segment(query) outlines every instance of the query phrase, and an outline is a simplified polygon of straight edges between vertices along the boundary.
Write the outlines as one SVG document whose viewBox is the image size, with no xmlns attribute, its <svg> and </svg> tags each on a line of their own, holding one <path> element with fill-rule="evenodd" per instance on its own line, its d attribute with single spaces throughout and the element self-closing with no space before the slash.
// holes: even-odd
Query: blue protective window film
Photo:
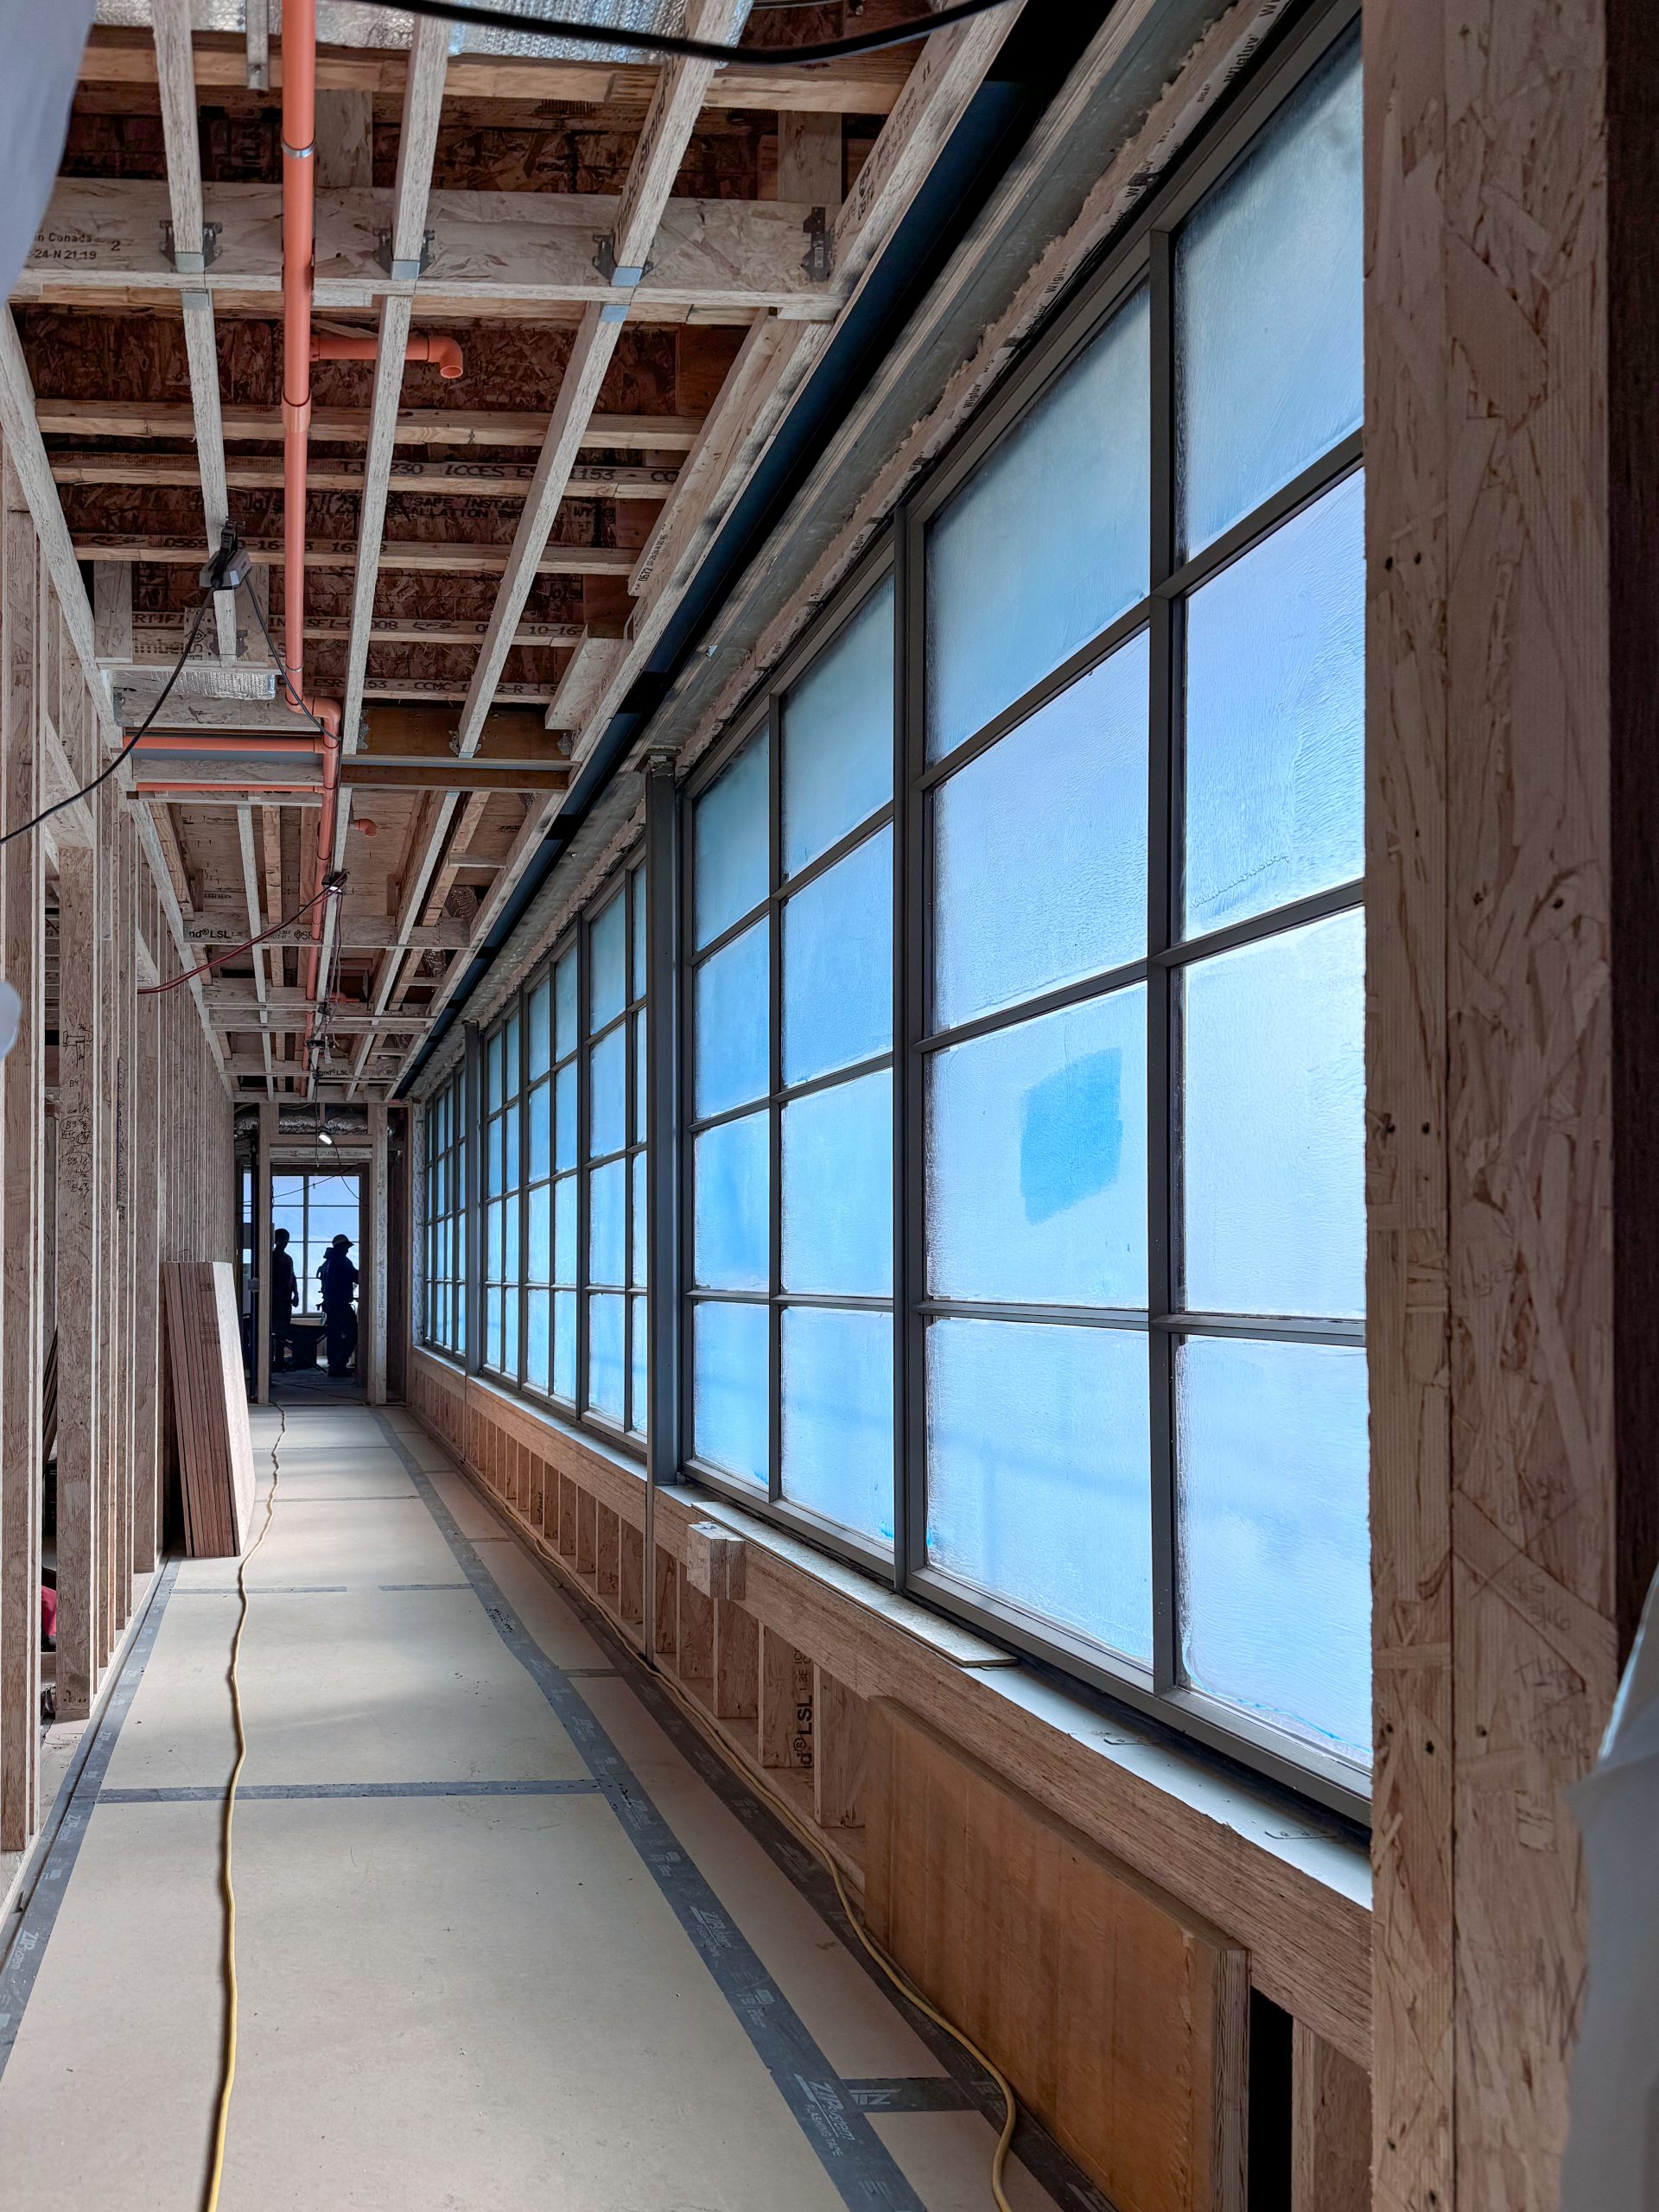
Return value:
<svg viewBox="0 0 1659 2212">
<path fill-rule="evenodd" d="M 1357 878 L 1363 871 L 1363 486 L 1355 472 L 1193 594 L 1186 613 L 1184 926 L 1191 937 Z"/>
<path fill-rule="evenodd" d="M 893 956 L 892 932 L 893 834 L 885 827 L 787 900 L 783 918 L 784 1079 L 791 1085 L 890 1050 L 892 1040 Z"/>
<path fill-rule="evenodd" d="M 947 1048 L 929 1058 L 926 1159 L 929 1287 L 931 1295 L 957 1299 L 1142 1308 L 1147 1298 L 1146 993 L 1138 984 Z"/>
<path fill-rule="evenodd" d="M 1138 293 L 1034 405 L 929 525 L 926 549 L 927 756 L 937 760 L 989 721 L 1144 596 L 1148 585 L 1150 451 L 1149 310 L 1145 291 Z"/>
<path fill-rule="evenodd" d="M 890 580 L 881 584 L 785 695 L 783 708 L 783 864 L 785 875 L 792 875 L 847 835 L 892 798 L 893 775 L 893 588 Z"/>
<path fill-rule="evenodd" d="M 1345 41 L 1294 93 L 1228 178 L 1198 207 L 1176 243 L 1177 473 L 1185 551 L 1198 551 L 1361 424 L 1363 395 L 1363 224 L 1359 46 L 1357 36 Z"/>
<path fill-rule="evenodd" d="M 796 1098 L 785 1108 L 782 1118 L 782 1275 L 785 1290 L 811 1294 L 891 1296 L 893 1287 L 892 1077 L 885 1070 Z"/>
<path fill-rule="evenodd" d="M 1148 643 L 1143 632 L 949 778 L 931 801 L 935 901 L 933 1024 L 941 1030 L 1137 958 L 1146 951 Z"/>
<path fill-rule="evenodd" d="M 944 1317 L 927 1328 L 928 1563 L 963 1582 L 1142 1663 L 1149 1661 L 1151 1636 L 1150 1433 L 1147 1337 L 1138 1331 Z"/>
<path fill-rule="evenodd" d="M 1357 1346 L 1190 1338 L 1179 1348 L 1178 1364 L 1178 1575 L 1181 1670 L 1189 1684 L 1361 1764 L 1370 1760 L 1371 1729 L 1366 1357 Z"/>
<path fill-rule="evenodd" d="M 765 1305 L 700 1302 L 694 1310 L 693 1440 L 696 1456 L 736 1478 L 765 1486 L 768 1479 L 768 1313 Z"/>
<path fill-rule="evenodd" d="M 695 939 L 697 948 L 710 943 L 766 895 L 768 865 L 768 740 L 764 733 L 756 737 L 696 802 L 694 838 L 695 878 Z"/>
<path fill-rule="evenodd" d="M 889 1313 L 793 1306 L 785 1309 L 781 1322 L 781 1491 L 792 1504 L 889 1548 L 893 1541 L 893 1324 Z"/>
<path fill-rule="evenodd" d="M 767 927 L 762 919 L 696 969 L 695 983 L 696 1111 L 701 1116 L 719 1113 L 763 1096 L 768 1089 L 769 964 Z"/>
</svg>

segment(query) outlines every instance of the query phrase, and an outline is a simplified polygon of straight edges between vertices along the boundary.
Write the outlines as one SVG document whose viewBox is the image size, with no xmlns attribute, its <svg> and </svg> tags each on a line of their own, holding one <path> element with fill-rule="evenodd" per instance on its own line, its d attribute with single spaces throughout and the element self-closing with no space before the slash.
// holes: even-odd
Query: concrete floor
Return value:
<svg viewBox="0 0 1659 2212">
<path fill-rule="evenodd" d="M 753 1806 L 561 1595 L 429 1439 L 400 1412 L 311 1408 L 288 1413 L 273 1525 L 248 1574 L 253 1596 L 241 1670 L 251 1745 L 235 1825 L 242 2032 L 224 2194 L 224 2212 L 981 2212 L 995 2132 L 956 2073 L 916 2031 L 817 1909 L 820 1891 Z M 224 1670 L 236 1611 L 232 1562 L 203 1560 L 166 1568 L 0 1982 L 0 2168 L 6 2204 L 57 2203 L 80 2212 L 186 2212 L 199 2202 L 220 2033 L 218 1800 L 233 1752 Z M 1040 2137 L 1009 2173 L 1016 2212 L 1101 2202 Z M 278 1416 L 254 1412 L 263 1501 Z"/>
</svg>

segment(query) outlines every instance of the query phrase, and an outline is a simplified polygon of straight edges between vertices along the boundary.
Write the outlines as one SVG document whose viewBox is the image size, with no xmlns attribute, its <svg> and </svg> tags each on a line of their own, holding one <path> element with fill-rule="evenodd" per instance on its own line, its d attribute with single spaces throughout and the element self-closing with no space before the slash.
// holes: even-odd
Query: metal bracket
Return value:
<svg viewBox="0 0 1659 2212">
<path fill-rule="evenodd" d="M 607 234 L 595 237 L 596 251 L 593 264 L 609 284 L 618 288 L 632 289 L 642 282 L 654 269 L 654 264 L 648 259 L 641 264 L 619 264 L 615 260 L 613 236 Z"/>
<path fill-rule="evenodd" d="M 430 228 L 424 230 L 420 254 L 413 259 L 394 257 L 392 251 L 392 231 L 388 227 L 377 229 L 375 259 L 385 272 L 396 281 L 416 281 L 428 271 L 435 255 L 435 232 Z"/>
<path fill-rule="evenodd" d="M 221 226 L 218 221 L 204 221 L 202 227 L 202 245 L 200 251 L 180 251 L 175 248 L 174 224 L 169 218 L 161 221 L 161 250 L 163 257 L 176 273 L 186 275 L 202 275 L 219 258 Z"/>
<path fill-rule="evenodd" d="M 804 272 L 812 282 L 828 283 L 834 272 L 834 243 L 826 210 L 823 207 L 814 207 L 801 227 L 809 243 L 802 264 Z"/>
</svg>

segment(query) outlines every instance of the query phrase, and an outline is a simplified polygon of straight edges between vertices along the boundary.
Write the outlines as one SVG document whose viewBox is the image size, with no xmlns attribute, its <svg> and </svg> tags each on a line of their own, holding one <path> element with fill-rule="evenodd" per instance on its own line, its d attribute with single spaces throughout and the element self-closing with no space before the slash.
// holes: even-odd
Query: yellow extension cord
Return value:
<svg viewBox="0 0 1659 2212">
<path fill-rule="evenodd" d="M 224 1798 L 220 1860 L 220 1882 L 225 1910 L 222 1968 L 226 1993 L 222 2067 L 212 2150 L 203 2192 L 203 2212 L 216 2212 L 219 2199 L 232 2096 L 235 2076 L 238 2032 L 238 2005 L 236 1963 L 236 1910 L 232 1876 L 233 1819 L 237 1791 L 247 1748 L 241 1701 L 238 1668 L 241 1641 L 248 1614 L 247 1567 L 259 1549 L 270 1529 L 279 1476 L 278 1451 L 285 1429 L 285 1412 L 278 1406 L 279 1430 L 271 1447 L 271 1483 L 258 1536 L 239 1561 L 238 1580 L 240 1610 L 231 1647 L 228 1672 L 237 1751 Z"/>
<path fill-rule="evenodd" d="M 847 1891 L 839 1866 L 822 1841 L 785 1801 L 741 1762 L 731 1747 L 665 1671 L 647 1660 L 653 1675 L 698 1732 L 747 1787 L 761 1797 L 829 1872 L 850 1927 L 863 1949 L 899 1993 L 972 2057 L 995 2082 L 1005 2104 L 1005 2116 L 991 2164 L 991 2191 L 997 2212 L 1014 2212 L 1002 2184 L 1018 2115 L 1017 2099 L 1003 2070 L 959 2027 L 932 2005 L 865 1928 Z"/>
<path fill-rule="evenodd" d="M 1004 2101 L 1005 2117 L 993 2155 L 990 2180 L 996 2212 L 1014 2212 L 1002 2183 L 1018 2115 L 1016 2095 L 1004 2072 L 968 2035 L 931 2004 L 864 1927 L 833 1855 L 785 1800 L 741 1764 L 723 1738 L 668 1675 L 652 1664 L 652 1672 L 697 1731 L 745 1784 L 758 1794 L 828 1872 L 853 1935 L 875 1965 L 904 1999 L 956 2042 L 994 2080 Z M 279 1431 L 271 1450 L 272 1479 L 259 1535 L 239 1563 L 238 1581 L 240 1611 L 231 1648 L 228 1675 L 238 1751 L 225 1796 L 221 1847 L 221 1886 L 225 1906 L 223 1967 L 226 2001 L 223 2062 L 213 2147 L 203 2196 L 203 2212 L 217 2212 L 237 2060 L 238 2015 L 236 1960 L 236 1911 L 232 1875 L 233 1819 L 237 1789 L 246 1752 L 238 1671 L 240 1645 L 248 1611 L 245 1571 L 269 1532 L 279 1475 L 278 1453 L 286 1417 L 279 1406 Z"/>
</svg>

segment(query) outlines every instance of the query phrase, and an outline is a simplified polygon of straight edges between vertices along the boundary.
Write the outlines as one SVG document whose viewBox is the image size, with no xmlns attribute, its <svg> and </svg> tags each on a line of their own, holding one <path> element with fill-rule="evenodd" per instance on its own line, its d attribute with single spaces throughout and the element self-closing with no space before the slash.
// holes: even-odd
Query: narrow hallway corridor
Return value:
<svg viewBox="0 0 1659 2212">
<path fill-rule="evenodd" d="M 250 1744 L 234 1829 L 242 2030 L 224 2191 L 226 2211 L 490 2207 L 490 2212 L 831 2212 L 836 2206 L 963 2212 L 988 2204 L 995 2094 L 915 2031 L 817 1907 L 817 1872 L 620 1655 L 597 1639 L 433 1441 L 402 1410 L 307 1409 L 288 1414 L 272 1526 L 247 1573 L 251 1601 L 240 1668 Z M 34 1892 L 0 1992 L 0 2166 L 8 2204 L 54 2202 L 82 2212 L 184 2212 L 198 2202 L 216 2080 L 219 2012 L 219 1808 L 234 1750 L 224 1669 L 237 1609 L 231 1560 L 166 1566 Z M 1018 2212 L 1102 2202 L 1041 2137 L 1032 2152 L 1055 2195 L 1013 2161 L 1007 2192 Z M 252 1424 L 262 1518 L 278 1415 L 255 1408 Z"/>
</svg>

